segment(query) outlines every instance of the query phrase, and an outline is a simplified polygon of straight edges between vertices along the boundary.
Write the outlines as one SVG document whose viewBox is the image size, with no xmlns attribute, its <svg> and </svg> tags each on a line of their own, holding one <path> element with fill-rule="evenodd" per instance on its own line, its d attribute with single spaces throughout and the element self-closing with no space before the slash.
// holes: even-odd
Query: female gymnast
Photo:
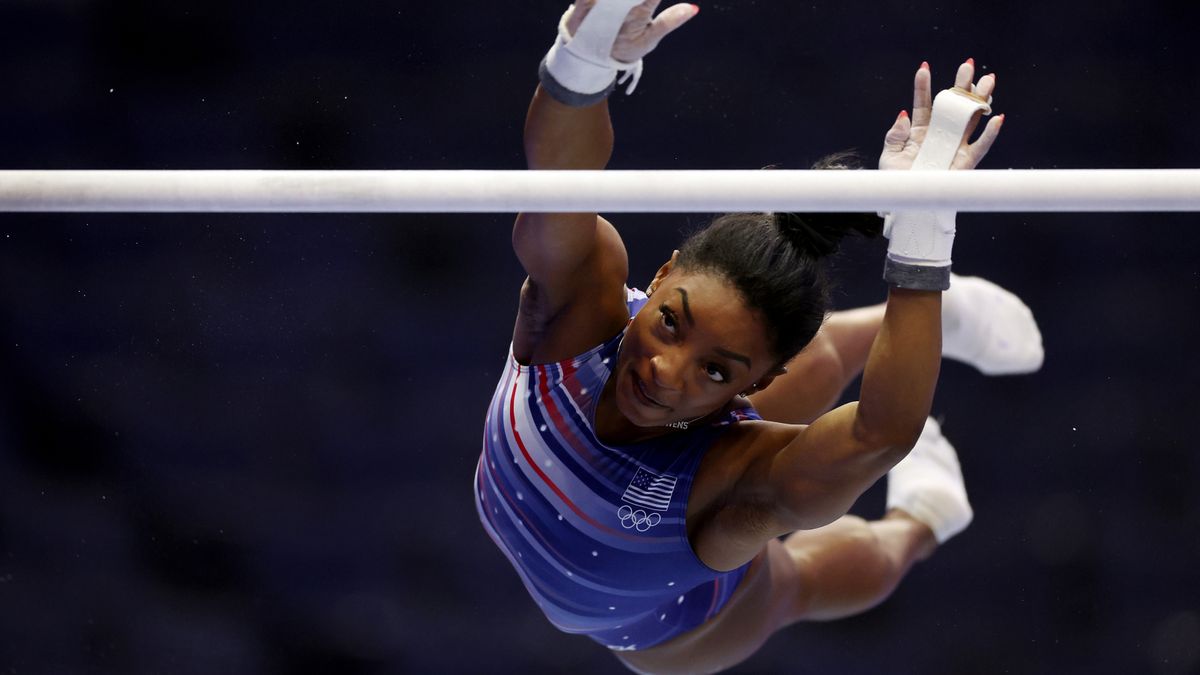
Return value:
<svg viewBox="0 0 1200 675">
<path fill-rule="evenodd" d="M 1041 364 L 1041 339 L 1030 312 L 1015 296 L 982 279 L 955 277 L 950 292 L 949 253 L 953 232 L 940 214 L 894 214 L 885 271 L 889 295 L 885 305 L 828 314 L 823 262 L 845 233 L 879 231 L 876 215 L 731 213 L 686 241 L 659 270 L 644 294 L 627 287 L 627 255 L 617 229 L 595 213 L 521 214 L 514 224 L 513 247 L 526 273 L 507 367 L 490 404 L 475 489 L 480 520 L 551 622 L 563 631 L 587 635 L 612 650 L 635 672 L 715 672 L 745 660 L 776 630 L 802 620 L 827 620 L 862 612 L 886 598 L 910 567 L 968 524 L 972 516 L 954 450 L 928 417 L 942 355 L 961 359 L 990 374 L 1035 371 Z M 699 11 L 694 5 L 676 5 L 653 17 L 660 0 L 580 0 L 563 16 L 558 39 L 543 62 L 524 132 L 530 169 L 604 169 L 610 157 L 613 137 L 606 100 L 621 69 L 636 82 L 644 55 Z M 912 119 L 902 112 L 886 134 L 880 169 L 908 170 L 920 151 L 932 112 L 930 68 L 924 63 L 916 73 Z M 955 151 L 952 169 L 972 169 L 999 134 L 1003 117 L 995 117 L 971 144 L 972 123 Z M 886 473 L 888 514 L 872 523 L 846 514 L 858 496 Z M 955 85 L 988 100 L 996 83 L 991 74 L 973 84 L 973 62 L 959 66 Z M 913 237 L 929 239 L 943 255 L 921 258 L 897 241 Z M 844 387 L 862 373 L 860 400 L 828 411 Z"/>
</svg>

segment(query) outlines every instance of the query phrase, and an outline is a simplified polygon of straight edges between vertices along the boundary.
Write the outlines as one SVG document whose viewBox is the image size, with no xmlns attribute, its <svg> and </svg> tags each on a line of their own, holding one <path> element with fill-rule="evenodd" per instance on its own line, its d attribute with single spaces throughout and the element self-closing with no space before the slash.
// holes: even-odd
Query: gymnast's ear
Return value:
<svg viewBox="0 0 1200 675">
<path fill-rule="evenodd" d="M 786 366 L 780 366 L 773 369 L 760 378 L 746 390 L 741 394 L 748 397 L 763 391 L 778 377 L 787 374 L 788 371 Z"/>
<path fill-rule="evenodd" d="M 647 296 L 651 296 L 665 277 L 669 275 L 672 270 L 680 252 L 676 249 L 669 260 L 662 265 L 649 285 L 646 290 Z"/>
</svg>

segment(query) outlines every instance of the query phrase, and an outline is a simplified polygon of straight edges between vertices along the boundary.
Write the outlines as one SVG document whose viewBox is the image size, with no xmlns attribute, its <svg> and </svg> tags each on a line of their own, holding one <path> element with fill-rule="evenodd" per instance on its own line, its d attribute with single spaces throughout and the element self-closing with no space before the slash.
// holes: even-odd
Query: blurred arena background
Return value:
<svg viewBox="0 0 1200 675">
<path fill-rule="evenodd" d="M 620 665 L 596 644 L 552 630 L 476 521 L 470 488 L 485 407 L 505 357 L 522 276 L 509 247 L 510 215 L 28 215 L 0 214 L 0 673 L 619 673 Z M 960 217 L 955 269 L 989 277 L 1022 295 L 1040 319 L 1048 357 L 1041 374 L 990 380 L 959 364 L 945 365 L 935 409 L 960 454 L 976 511 L 973 527 L 916 570 L 887 604 L 854 620 L 797 626 L 778 635 L 737 673 L 1200 673 L 1200 464 L 1195 443 L 1200 373 L 1200 224 L 1195 214 L 968 214 Z M 521 127 L 537 69 L 565 3 L 265 1 L 9 0 L 1 6 L 0 168 L 522 169 Z M 1196 168 L 1196 4 L 1122 1 L 955 5 L 928 1 L 800 4 L 749 1 L 713 4 L 653 54 L 637 94 L 612 100 L 618 145 L 612 168 L 801 168 L 828 152 L 855 147 L 871 161 L 898 110 L 911 107 L 911 73 L 925 59 L 942 87 L 967 55 L 999 78 L 996 102 L 1008 123 L 985 168 Z M 614 217 L 630 248 L 634 285 L 643 286 L 683 233 L 704 223 L 702 215 Z M 849 245 L 837 264 L 841 307 L 881 300 L 882 241 Z M 855 509 L 871 517 L 883 508 L 878 486 Z"/>
</svg>

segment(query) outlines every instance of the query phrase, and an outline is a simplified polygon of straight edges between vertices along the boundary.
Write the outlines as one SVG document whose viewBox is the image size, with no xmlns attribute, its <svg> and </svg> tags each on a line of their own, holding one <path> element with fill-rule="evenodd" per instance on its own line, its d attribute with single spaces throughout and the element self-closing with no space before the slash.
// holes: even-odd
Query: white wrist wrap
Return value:
<svg viewBox="0 0 1200 675">
<path fill-rule="evenodd" d="M 889 238 L 888 258 L 884 278 L 895 286 L 928 290 L 944 290 L 948 288 L 952 249 L 956 228 L 955 211 L 905 211 L 887 215 L 884 226 L 884 235 Z M 990 102 L 964 89 L 954 88 L 941 91 L 934 100 L 929 128 L 911 171 L 949 170 L 969 124 L 976 112 L 991 113 Z"/>
<path fill-rule="evenodd" d="M 641 0 L 598 0 L 572 37 L 567 31 L 567 22 L 574 9 L 573 4 L 561 18 L 556 41 L 547 54 L 542 67 L 543 83 L 553 96 L 570 105 L 588 105 L 604 99 L 612 89 L 618 71 L 627 71 L 621 83 L 632 80 L 626 93 L 634 93 L 641 76 L 644 62 L 626 63 L 615 60 L 611 55 L 614 44 L 627 15 L 633 7 L 641 4 Z M 545 82 L 547 73 L 553 79 L 552 83 Z"/>
</svg>

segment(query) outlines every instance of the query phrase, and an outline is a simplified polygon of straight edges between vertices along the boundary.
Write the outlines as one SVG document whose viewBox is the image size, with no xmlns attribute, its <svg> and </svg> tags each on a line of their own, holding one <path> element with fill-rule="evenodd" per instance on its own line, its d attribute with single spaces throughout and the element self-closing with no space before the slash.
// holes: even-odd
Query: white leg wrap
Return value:
<svg viewBox="0 0 1200 675">
<path fill-rule="evenodd" d="M 897 286 L 930 290 L 946 290 L 949 286 L 949 274 L 953 242 L 956 231 L 955 211 L 907 211 L 887 215 L 883 233 L 889 238 L 888 263 L 885 269 L 885 279 Z M 917 171 L 948 170 L 953 162 L 969 123 L 977 112 L 990 113 L 990 103 L 973 93 L 957 87 L 940 92 L 934 101 L 930 126 L 911 170 Z"/>
<path fill-rule="evenodd" d="M 1016 295 L 985 279 L 952 275 L 952 287 L 943 296 L 943 356 L 969 364 L 987 375 L 1022 374 L 1037 371 L 1045 360 L 1042 337 L 1036 321 L 1030 309 Z"/>
<path fill-rule="evenodd" d="M 571 105 L 586 105 L 603 99 L 611 91 L 618 71 L 628 72 L 622 82 L 633 78 L 627 92 L 632 94 L 640 78 L 644 62 L 626 63 L 615 60 L 611 55 L 616 38 L 630 10 L 640 4 L 640 0 L 598 0 L 572 37 L 565 28 L 575 5 L 569 8 L 560 21 L 557 39 L 545 58 L 544 70 L 553 80 L 553 84 L 546 83 L 556 97 Z M 554 85 L 567 93 L 560 96 Z"/>
<path fill-rule="evenodd" d="M 888 473 L 887 509 L 898 508 L 930 527 L 939 543 L 943 543 L 966 528 L 973 518 L 973 511 L 968 501 L 959 463 L 954 447 L 942 436 L 940 427 L 935 420 L 929 417 L 918 441 L 910 453 Z"/>
</svg>

